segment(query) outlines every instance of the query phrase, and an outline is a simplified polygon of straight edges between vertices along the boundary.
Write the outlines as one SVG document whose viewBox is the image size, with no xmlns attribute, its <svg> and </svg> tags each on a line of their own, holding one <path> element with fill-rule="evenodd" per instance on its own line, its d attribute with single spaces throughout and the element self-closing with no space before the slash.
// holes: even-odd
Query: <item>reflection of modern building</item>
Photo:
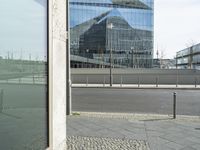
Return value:
<svg viewBox="0 0 200 150">
<path fill-rule="evenodd" d="M 122 67 L 147 68 L 152 67 L 153 47 L 153 0 L 86 0 L 70 0 L 70 43 L 71 55 L 78 55 L 81 59 L 88 58 L 91 60 L 93 59 L 97 62 L 103 66 L 110 61 L 110 51 L 112 48 L 112 58 L 114 64 Z M 72 61 L 72 68 L 77 64 L 83 63 L 82 67 L 91 62 L 82 62 L 78 59 Z M 112 24 L 112 29 L 107 27 Z"/>
<path fill-rule="evenodd" d="M 200 69 L 200 42 L 199 44 L 191 46 L 191 47 L 185 49 L 178 52 L 177 52 L 176 56 L 177 54 L 177 67 L 180 68 L 196 69 Z"/>
</svg>

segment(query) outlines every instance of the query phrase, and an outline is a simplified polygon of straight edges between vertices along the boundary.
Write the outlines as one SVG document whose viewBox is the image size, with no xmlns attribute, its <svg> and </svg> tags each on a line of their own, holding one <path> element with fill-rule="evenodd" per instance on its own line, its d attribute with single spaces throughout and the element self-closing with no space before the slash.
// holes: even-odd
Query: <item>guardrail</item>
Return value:
<svg viewBox="0 0 200 150">
<path fill-rule="evenodd" d="M 158 87 L 161 85 L 174 85 L 177 87 L 180 85 L 192 85 L 196 87 L 200 84 L 200 72 L 199 70 L 191 69 L 123 69 L 113 68 L 112 74 L 113 78 L 113 84 L 128 85 L 138 85 L 139 88 L 141 84 L 142 85 L 155 85 L 153 86 Z M 105 85 L 110 83 L 110 73 L 109 69 L 104 68 L 100 69 L 88 69 L 84 68 L 86 69 L 71 69 L 71 76 L 72 84 L 87 84 L 85 85 L 94 84 L 100 84 Z"/>
<path fill-rule="evenodd" d="M 17 84 L 46 84 L 47 82 L 47 77 L 42 75 L 31 75 L 29 76 L 20 77 L 14 78 L 9 78 L 1 80 L 0 79 L 0 83 L 5 83 L 10 84 L 8 83 Z"/>
<path fill-rule="evenodd" d="M 176 87 L 178 87 L 180 85 L 191 85 L 196 88 L 200 85 L 200 75 L 165 75 L 143 74 L 132 74 L 122 75 L 116 74 L 118 75 L 113 75 L 113 84 L 122 86 L 127 85 L 136 85 L 139 87 L 143 85 L 151 85 L 155 87 L 158 87 L 164 85 L 173 85 Z M 97 74 L 99 75 L 94 74 L 90 75 L 84 74 L 78 75 L 72 74 L 72 84 L 84 84 L 87 86 L 90 84 L 97 84 L 105 86 L 105 85 L 110 83 L 110 77 L 109 75 Z"/>
</svg>

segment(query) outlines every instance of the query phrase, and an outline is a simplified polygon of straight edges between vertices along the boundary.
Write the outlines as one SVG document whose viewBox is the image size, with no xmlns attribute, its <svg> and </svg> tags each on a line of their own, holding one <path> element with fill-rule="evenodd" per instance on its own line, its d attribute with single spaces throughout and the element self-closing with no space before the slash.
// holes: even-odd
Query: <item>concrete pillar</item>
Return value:
<svg viewBox="0 0 200 150">
<path fill-rule="evenodd" d="M 67 95 L 66 97 L 67 85 L 67 73 L 66 75 L 67 70 L 66 69 L 68 65 L 67 62 L 66 58 L 67 54 L 67 34 L 66 29 L 67 31 L 66 20 L 67 20 L 66 13 L 66 1 L 64 0 L 49 0 L 49 23 L 48 21 L 49 27 L 49 114 L 50 112 L 49 119 L 49 128 L 50 142 L 49 140 L 50 145 L 49 149 L 52 150 L 65 150 L 66 148 L 66 103 Z"/>
</svg>

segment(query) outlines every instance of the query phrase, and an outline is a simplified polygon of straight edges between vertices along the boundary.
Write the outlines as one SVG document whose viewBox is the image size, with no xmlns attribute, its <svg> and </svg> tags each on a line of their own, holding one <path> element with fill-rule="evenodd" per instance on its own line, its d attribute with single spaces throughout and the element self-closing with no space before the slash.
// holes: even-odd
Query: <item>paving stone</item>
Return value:
<svg viewBox="0 0 200 150">
<path fill-rule="evenodd" d="M 163 139 L 159 137 L 152 137 L 148 139 L 149 146 L 151 150 L 162 150 L 163 148 L 172 149 L 168 147 L 164 147 L 163 145 L 170 142 L 170 141 Z"/>
<path fill-rule="evenodd" d="M 148 145 L 146 141 L 138 140 L 121 139 L 113 138 L 108 138 L 90 137 L 73 136 L 69 136 L 68 138 L 67 136 L 67 150 L 149 150 Z"/>
<path fill-rule="evenodd" d="M 74 146 L 70 145 L 72 150 L 78 149 L 76 150 L 85 150 L 84 147 L 88 144 L 92 146 L 86 150 L 109 150 L 118 149 L 122 150 L 124 149 L 128 150 L 131 148 L 125 146 L 123 140 L 130 141 L 128 140 L 137 141 L 141 141 L 145 142 L 149 146 L 151 150 L 200 150 L 200 131 L 195 129 L 199 127 L 200 119 L 195 117 L 187 117 L 179 118 L 175 120 L 169 118 L 167 119 L 162 116 L 151 115 L 150 117 L 147 115 L 128 115 L 120 114 L 114 115 L 116 114 L 109 115 L 109 113 L 103 113 L 103 115 L 97 114 L 91 116 L 90 113 L 86 113 L 82 116 L 73 116 L 67 117 L 67 129 L 69 137 L 74 137 L 73 140 L 75 140 Z M 83 146 L 78 148 L 76 145 L 79 144 L 79 140 L 81 140 Z M 112 143 L 118 141 L 113 147 Z M 84 140 L 88 141 L 90 143 L 84 143 Z M 130 142 L 126 142 L 127 145 L 130 146 Z M 107 143 L 109 140 L 110 144 Z M 114 147 L 117 145 L 119 147 Z M 83 138 L 82 140 L 79 138 Z"/>
<path fill-rule="evenodd" d="M 185 147 L 179 150 L 198 150 L 194 148 L 187 146 L 189 147 Z"/>
<path fill-rule="evenodd" d="M 162 146 L 164 147 L 168 147 L 175 150 L 179 150 L 185 147 L 181 145 L 174 142 L 168 142 L 170 143 L 166 143 Z"/>
</svg>

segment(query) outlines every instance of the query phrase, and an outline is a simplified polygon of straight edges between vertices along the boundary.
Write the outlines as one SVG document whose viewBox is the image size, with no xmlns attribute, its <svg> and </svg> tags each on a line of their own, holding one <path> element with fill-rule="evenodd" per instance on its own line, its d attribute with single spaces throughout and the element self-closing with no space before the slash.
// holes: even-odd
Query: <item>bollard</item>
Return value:
<svg viewBox="0 0 200 150">
<path fill-rule="evenodd" d="M 0 113 L 4 112 L 3 111 L 3 89 L 1 89 L 0 92 Z"/>
<path fill-rule="evenodd" d="M 140 77 L 138 77 L 138 87 L 140 87 Z"/>
<path fill-rule="evenodd" d="M 105 87 L 105 77 L 104 75 L 103 83 L 103 87 Z"/>
<path fill-rule="evenodd" d="M 21 78 L 19 78 L 19 85 L 21 82 Z"/>
<path fill-rule="evenodd" d="M 174 92 L 173 95 L 173 119 L 176 119 L 176 92 Z"/>
<path fill-rule="evenodd" d="M 156 77 L 156 87 L 158 87 L 158 77 Z"/>
<path fill-rule="evenodd" d="M 197 77 L 195 77 L 195 88 L 197 88 Z"/>
<path fill-rule="evenodd" d="M 176 78 L 176 87 L 178 87 L 178 81 L 179 83 L 178 79 L 178 75 Z"/>
<path fill-rule="evenodd" d="M 88 76 L 86 76 L 86 85 L 88 88 Z"/>
<path fill-rule="evenodd" d="M 122 87 L 123 79 L 121 75 L 121 78 L 120 87 Z"/>
<path fill-rule="evenodd" d="M 33 73 L 33 84 L 35 84 L 35 77 Z"/>
</svg>

